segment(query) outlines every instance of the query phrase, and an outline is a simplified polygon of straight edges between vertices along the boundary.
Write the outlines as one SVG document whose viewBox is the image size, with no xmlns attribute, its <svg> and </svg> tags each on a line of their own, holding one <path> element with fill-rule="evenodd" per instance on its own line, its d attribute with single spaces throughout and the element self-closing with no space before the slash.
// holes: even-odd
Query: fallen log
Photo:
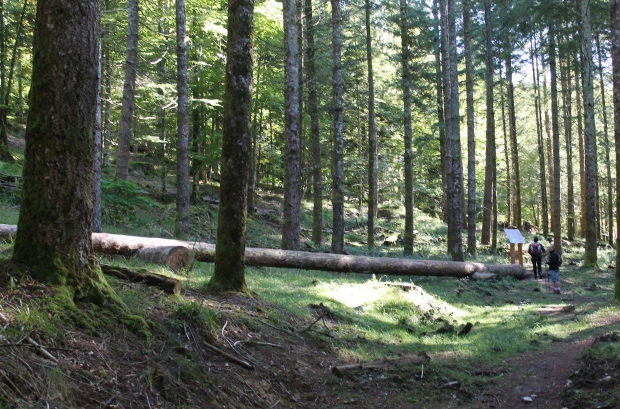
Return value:
<svg viewBox="0 0 620 409">
<path fill-rule="evenodd" d="M 379 369 L 387 369 L 395 367 L 393 366 L 412 365 L 419 365 L 428 362 L 429 358 L 423 355 L 422 356 L 418 356 L 393 359 L 383 359 L 381 360 L 363 363 L 350 364 L 332 367 L 331 372 L 339 378 L 343 378 L 346 374 L 356 370 Z"/>
<path fill-rule="evenodd" d="M 488 265 L 476 262 L 460 262 L 437 260 L 421 260 L 381 257 L 356 256 L 260 248 L 245 248 L 245 265 L 253 266 L 302 269 L 388 275 L 418 276 L 471 277 L 478 273 L 487 273 L 503 277 L 511 277 L 522 279 L 526 277 L 526 270 L 520 264 L 506 265 Z M 191 242 L 169 239 L 151 238 L 100 233 L 93 233 L 92 240 L 95 251 L 105 254 L 119 254 L 131 257 L 143 248 L 156 247 L 184 246 L 193 252 L 197 261 L 208 262 L 215 262 L 215 246 L 209 243 Z M 16 226 L 0 225 L 0 238 L 9 238 L 16 233 Z"/>
<path fill-rule="evenodd" d="M 190 270 L 192 266 L 193 257 L 191 252 L 186 246 L 167 246 L 163 247 L 146 247 L 139 250 L 134 256 L 148 263 L 158 264 L 166 266 L 176 273 L 180 273 L 183 269 Z"/>
<path fill-rule="evenodd" d="M 101 264 L 101 269 L 104 274 L 113 276 L 131 282 L 141 282 L 147 285 L 154 286 L 159 288 L 170 294 L 179 294 L 181 289 L 181 281 L 173 278 L 158 274 L 151 273 L 146 269 L 131 268 Z"/>
</svg>

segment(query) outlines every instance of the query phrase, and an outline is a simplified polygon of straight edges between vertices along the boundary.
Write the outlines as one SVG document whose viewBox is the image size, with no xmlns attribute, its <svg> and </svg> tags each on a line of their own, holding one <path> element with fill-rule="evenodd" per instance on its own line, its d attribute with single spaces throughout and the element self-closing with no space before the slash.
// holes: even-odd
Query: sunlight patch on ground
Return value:
<svg viewBox="0 0 620 409">
<path fill-rule="evenodd" d="M 395 297 L 413 305 L 423 312 L 427 312 L 432 310 L 436 313 L 455 316 L 464 316 L 465 312 L 455 307 L 436 298 L 427 292 L 421 287 L 411 284 L 395 283 L 392 287 L 390 284 L 374 280 L 367 281 L 369 282 L 359 284 L 351 283 L 339 285 L 330 285 L 328 289 L 321 291 L 323 295 L 341 303 L 351 308 L 355 308 L 374 305 Z"/>
</svg>

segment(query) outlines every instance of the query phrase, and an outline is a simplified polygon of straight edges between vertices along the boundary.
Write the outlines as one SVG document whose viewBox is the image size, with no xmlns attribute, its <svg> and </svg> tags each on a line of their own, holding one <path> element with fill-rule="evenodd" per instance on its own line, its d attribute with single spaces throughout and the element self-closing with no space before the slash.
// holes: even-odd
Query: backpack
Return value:
<svg viewBox="0 0 620 409">
<path fill-rule="evenodd" d="M 541 245 L 538 243 L 532 243 L 530 246 L 530 251 L 529 253 L 533 256 L 537 256 L 541 254 Z"/>
</svg>

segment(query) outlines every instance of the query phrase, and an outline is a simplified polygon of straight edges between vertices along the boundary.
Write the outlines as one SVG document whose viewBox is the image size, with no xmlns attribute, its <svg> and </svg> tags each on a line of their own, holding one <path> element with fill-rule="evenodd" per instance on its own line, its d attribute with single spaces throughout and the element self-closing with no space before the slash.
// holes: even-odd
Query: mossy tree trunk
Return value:
<svg viewBox="0 0 620 409">
<path fill-rule="evenodd" d="M 251 128 L 250 124 L 251 110 L 252 74 L 252 42 L 254 27 L 254 2 L 250 0 L 229 0 L 228 5 L 228 28 L 226 70 L 226 85 L 224 99 L 224 128 L 222 146 L 220 197 L 214 273 L 208 285 L 209 291 L 236 291 L 243 292 L 247 291 L 244 272 L 247 207 L 247 190 L 251 149 Z"/>
<path fill-rule="evenodd" d="M 21 209 L 14 249 L 13 260 L 27 266 L 33 276 L 54 285 L 64 285 L 73 289 L 75 299 L 102 302 L 110 291 L 93 256 L 91 238 L 95 117 L 98 75 L 98 56 L 100 9 L 99 1 L 85 0 L 39 0 L 37 4 L 37 13 L 33 46 L 33 69 L 29 111 L 26 132 L 26 146 Z"/>
</svg>

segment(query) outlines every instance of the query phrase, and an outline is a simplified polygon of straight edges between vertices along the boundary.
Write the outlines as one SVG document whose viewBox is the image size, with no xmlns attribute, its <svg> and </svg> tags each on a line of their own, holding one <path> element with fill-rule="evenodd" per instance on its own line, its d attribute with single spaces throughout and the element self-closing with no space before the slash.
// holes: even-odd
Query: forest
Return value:
<svg viewBox="0 0 620 409">
<path fill-rule="evenodd" d="M 620 5 L 616 0 L 518 1 L 460 0 L 341 1 L 163 0 L 0 0 L 0 271 L 0 340 L 10 353 L 0 355 L 0 407 L 194 407 L 349 407 L 382 408 L 372 388 L 389 397 L 387 407 L 493 407 L 533 401 L 533 407 L 614 407 L 620 400 L 620 374 L 612 358 L 618 351 L 620 284 L 620 211 Z M 528 265 L 510 265 L 505 229 L 519 229 L 529 241 L 539 239 L 561 256 L 563 292 L 547 270 L 531 277 Z M 530 364 L 555 381 L 544 387 L 527 380 Z M 562 341 L 566 359 L 551 344 Z M 465 369 L 481 361 L 481 371 Z"/>
<path fill-rule="evenodd" d="M 281 190 L 285 195 L 282 248 L 299 249 L 299 197 L 313 197 L 313 241 L 320 246 L 323 226 L 333 227 L 332 251 L 342 253 L 343 203 L 354 203 L 371 237 L 379 208 L 405 206 L 404 254 L 412 253 L 415 208 L 443 219 L 448 225 L 448 253 L 462 261 L 464 251 L 474 255 L 479 244 L 497 248 L 498 226 L 534 225 L 544 237 L 562 236 L 569 242 L 594 230 L 587 241 L 586 264 L 596 265 L 596 240 L 615 245 L 615 172 L 610 22 L 608 2 L 437 2 L 295 3 L 257 2 L 254 17 L 248 209 L 251 215 L 255 189 Z M 166 192 L 166 175 L 173 174 L 184 180 L 176 194 L 190 197 L 182 207 L 197 199 L 199 184 L 219 179 L 221 170 L 226 51 L 226 2 L 187 1 L 181 17 L 173 2 L 107 2 L 101 2 L 100 167 L 116 169 L 102 183 L 127 179 L 130 166 L 161 175 L 161 189 Z M 28 2 L 5 1 L 2 6 L 2 92 L 5 106 L 0 146 L 8 157 L 8 134 L 18 132 L 28 113 L 35 8 Z M 180 215 L 176 237 L 189 237 L 187 216 Z M 322 210 L 329 205 L 335 210 L 333 220 L 322 220 Z M 131 153 L 145 153 L 152 159 L 148 165 Z M 371 252 L 376 240 L 367 240 Z"/>
</svg>

